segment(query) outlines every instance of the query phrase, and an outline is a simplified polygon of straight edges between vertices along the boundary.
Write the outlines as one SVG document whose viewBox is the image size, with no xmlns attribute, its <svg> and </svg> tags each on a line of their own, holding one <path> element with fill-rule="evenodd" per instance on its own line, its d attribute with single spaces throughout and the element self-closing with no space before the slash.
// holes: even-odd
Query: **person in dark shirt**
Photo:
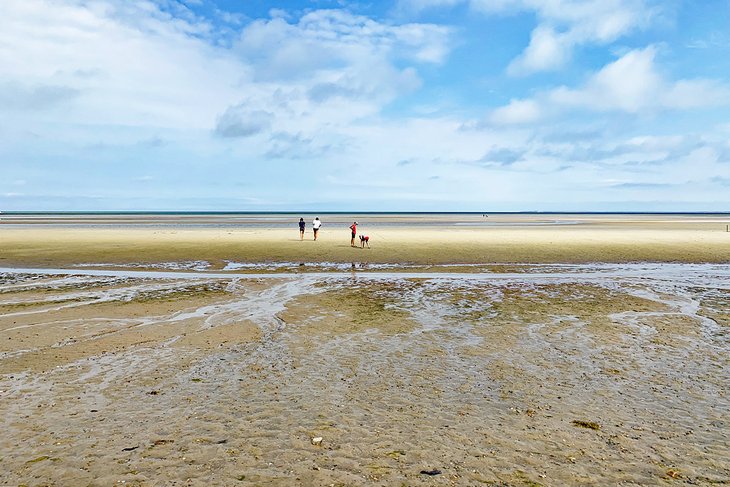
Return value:
<svg viewBox="0 0 730 487">
<path fill-rule="evenodd" d="M 303 240 L 305 231 L 305 222 L 303 218 L 300 218 L 299 222 L 300 240 Z"/>
</svg>

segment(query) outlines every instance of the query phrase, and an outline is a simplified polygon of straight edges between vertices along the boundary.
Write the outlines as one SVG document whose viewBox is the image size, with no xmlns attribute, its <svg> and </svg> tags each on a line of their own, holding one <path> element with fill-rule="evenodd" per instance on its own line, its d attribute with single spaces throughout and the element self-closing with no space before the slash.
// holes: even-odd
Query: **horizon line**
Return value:
<svg viewBox="0 0 730 487">
<path fill-rule="evenodd" d="M 525 214 L 617 214 L 672 215 L 702 214 L 709 215 L 714 214 L 723 215 L 730 214 L 730 210 L 704 211 L 622 211 L 618 210 L 612 211 L 541 210 L 511 211 L 388 211 L 356 210 L 345 211 L 333 210 L 320 210 L 300 209 L 298 210 L 163 210 L 22 210 L 0 211 L 0 215 L 89 215 L 93 214 L 124 215 L 159 214 L 202 214 L 213 215 L 217 214 L 224 215 L 249 214 L 283 214 L 281 215 L 308 213 L 315 214 L 398 214 L 470 214 L 474 215 Z"/>
</svg>

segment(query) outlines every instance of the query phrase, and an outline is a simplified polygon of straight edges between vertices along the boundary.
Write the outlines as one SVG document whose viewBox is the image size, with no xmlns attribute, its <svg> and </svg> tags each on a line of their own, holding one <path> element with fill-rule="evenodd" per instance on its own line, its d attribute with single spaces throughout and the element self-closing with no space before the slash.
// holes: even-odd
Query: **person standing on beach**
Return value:
<svg viewBox="0 0 730 487">
<path fill-rule="evenodd" d="M 357 223 L 356 221 L 349 227 L 351 230 L 351 247 L 355 247 L 355 241 L 357 230 Z"/>
<path fill-rule="evenodd" d="M 303 218 L 300 218 L 299 222 L 300 240 L 303 240 L 305 231 L 305 222 Z"/>
<path fill-rule="evenodd" d="M 319 218 L 320 217 L 316 217 L 313 222 L 314 241 L 316 241 L 318 236 L 318 232 L 322 224 Z"/>
</svg>

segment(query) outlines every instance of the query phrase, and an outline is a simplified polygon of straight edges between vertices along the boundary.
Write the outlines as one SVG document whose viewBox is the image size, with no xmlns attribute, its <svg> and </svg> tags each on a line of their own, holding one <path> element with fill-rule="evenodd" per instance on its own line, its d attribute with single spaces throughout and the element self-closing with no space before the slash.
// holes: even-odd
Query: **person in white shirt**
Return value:
<svg viewBox="0 0 730 487">
<path fill-rule="evenodd" d="M 315 242 L 317 240 L 318 232 L 322 224 L 322 223 L 319 218 L 320 217 L 316 217 L 313 222 L 313 228 L 314 238 Z"/>
</svg>

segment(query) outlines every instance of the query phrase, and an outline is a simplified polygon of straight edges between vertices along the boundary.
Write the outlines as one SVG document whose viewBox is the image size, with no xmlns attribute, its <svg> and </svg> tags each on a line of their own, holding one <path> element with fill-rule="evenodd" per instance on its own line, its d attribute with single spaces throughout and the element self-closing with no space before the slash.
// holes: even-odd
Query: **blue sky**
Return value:
<svg viewBox="0 0 730 487">
<path fill-rule="evenodd" d="M 730 3 L 726 0 L 396 0 L 391 2 L 215 0 L 2 0 L 0 10 L 0 211 L 139 210 L 545 211 L 730 211 Z"/>
</svg>

